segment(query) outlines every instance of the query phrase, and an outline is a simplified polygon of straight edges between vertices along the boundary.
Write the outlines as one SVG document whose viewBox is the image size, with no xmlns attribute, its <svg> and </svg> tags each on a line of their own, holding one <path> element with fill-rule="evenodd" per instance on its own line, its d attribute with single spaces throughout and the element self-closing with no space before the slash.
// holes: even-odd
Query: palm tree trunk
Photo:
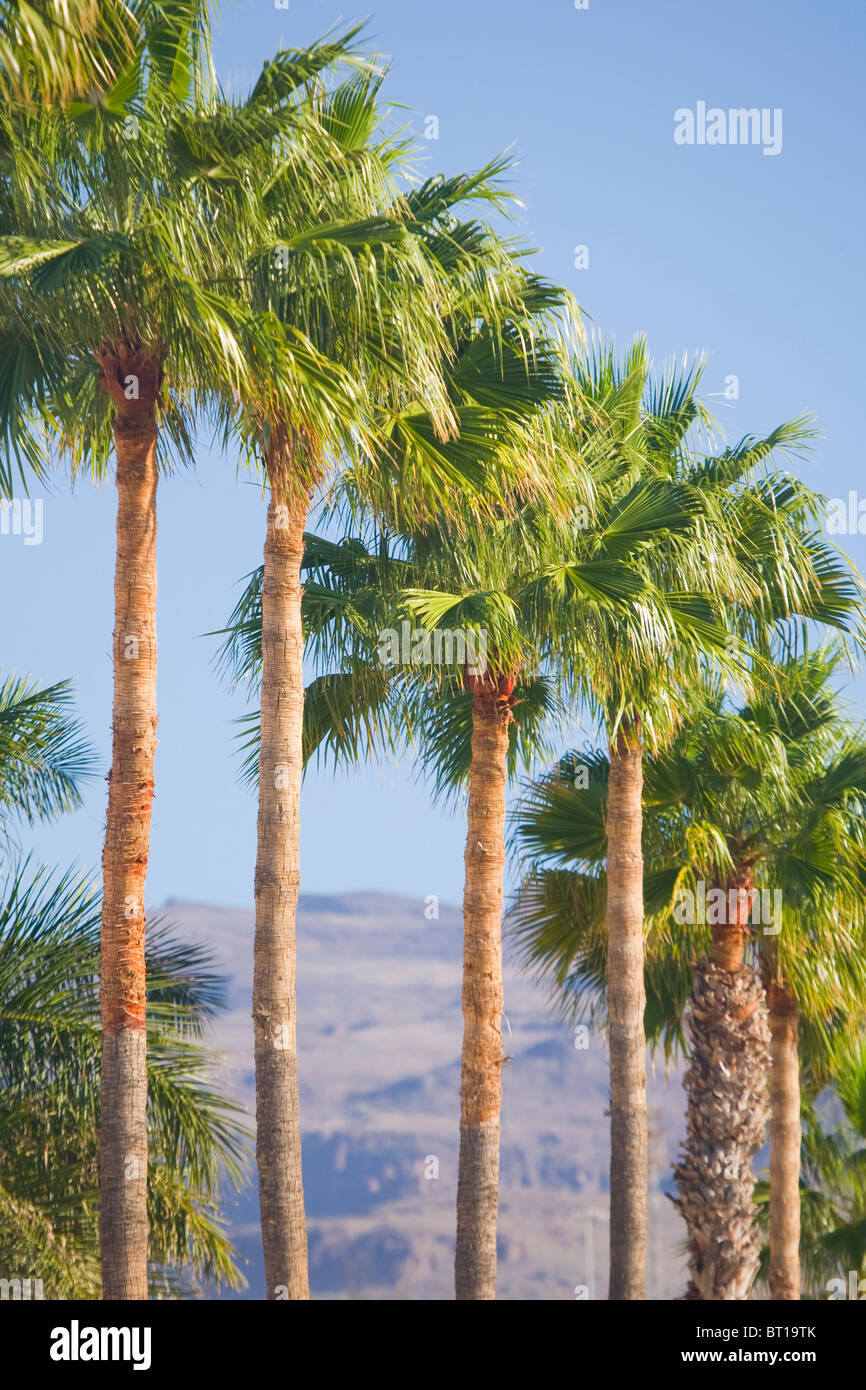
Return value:
<svg viewBox="0 0 866 1390">
<path fill-rule="evenodd" d="M 455 1271 L 457 1301 L 487 1301 L 495 1299 L 502 1056 L 501 1024 L 503 1004 L 501 929 L 505 856 L 506 789 L 508 770 L 509 727 L 512 718 L 509 697 L 488 680 L 475 686 L 465 864 L 463 985 L 462 1000 L 464 1024 L 461 1082 L 461 1114 Z"/>
<path fill-rule="evenodd" d="M 253 1009 L 255 1043 L 257 1154 L 262 1235 L 268 1299 L 309 1299 L 307 1244 L 302 1176 L 296 1017 L 296 952 L 295 925 L 300 873 L 299 839 L 304 695 L 301 569 L 308 494 L 298 485 L 291 441 L 283 430 L 273 429 L 267 458 L 270 489 L 262 596 L 262 664 L 258 834 L 255 879 L 255 923 Z"/>
<path fill-rule="evenodd" d="M 145 885 L 148 862 L 156 741 L 156 550 L 157 430 L 155 407 L 159 386 L 159 370 L 142 359 L 100 354 L 106 386 L 118 408 L 115 429 L 117 494 L 112 761 L 103 856 L 103 892 L 101 946 L 101 1001 L 102 1047 L 100 1156 L 100 1228 L 103 1298 L 109 1300 L 145 1300 L 148 1292 L 146 996 L 145 973 Z"/>
<path fill-rule="evenodd" d="M 686 1222 L 689 1238 L 689 1299 L 704 1301 L 746 1300 L 760 1265 L 760 1236 L 755 1223 L 753 1159 L 765 1140 L 768 1105 L 766 1081 L 770 1040 L 764 991 L 756 972 L 744 964 L 744 929 L 749 917 L 750 868 L 736 868 L 724 892 L 729 905 L 731 890 L 737 891 L 735 912 L 713 927 L 713 956 L 696 965 L 686 1019 L 691 1045 L 690 1064 L 684 1080 L 687 1097 L 687 1129 L 681 1159 L 674 1169 L 678 1191 L 676 1204 Z"/>
<path fill-rule="evenodd" d="M 608 997 L 611 1117 L 610 1220 L 610 1301 L 643 1300 L 646 1296 L 646 1271 L 648 1184 L 644 955 L 643 951 L 642 740 L 638 724 L 622 729 L 611 745 L 607 816 L 607 889 Z"/>
<path fill-rule="evenodd" d="M 799 1253 L 800 1231 L 800 1161 L 802 1140 L 797 1000 L 784 983 L 769 982 L 767 991 L 770 1019 L 771 1047 L 770 1096 L 770 1248 L 769 1281 L 771 1297 L 775 1300 L 799 1300 L 801 1295 Z"/>
</svg>

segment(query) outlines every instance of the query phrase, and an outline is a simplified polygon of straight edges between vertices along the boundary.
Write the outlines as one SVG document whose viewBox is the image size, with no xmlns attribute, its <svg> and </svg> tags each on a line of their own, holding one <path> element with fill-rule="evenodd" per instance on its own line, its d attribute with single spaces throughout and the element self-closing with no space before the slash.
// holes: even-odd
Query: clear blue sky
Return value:
<svg viewBox="0 0 866 1390">
<path fill-rule="evenodd" d="M 647 332 L 655 357 L 704 348 L 712 355 L 706 390 L 720 393 L 729 374 L 740 378 L 740 398 L 718 410 L 730 436 L 762 431 L 806 409 L 817 413 L 824 437 L 806 478 L 832 497 L 863 489 L 864 400 L 861 338 L 866 309 L 860 247 L 864 228 L 862 62 L 866 44 L 866 10 L 848 0 L 725 0 L 592 0 L 585 12 L 563 0 L 379 0 L 372 15 L 371 43 L 394 59 L 386 94 L 413 110 L 420 138 L 426 115 L 438 115 L 440 139 L 423 144 L 428 171 L 471 168 L 512 144 L 521 158 L 515 180 L 527 204 L 521 231 L 542 251 L 538 268 L 571 288 L 598 326 L 625 344 L 638 329 Z M 214 643 L 200 635 L 222 625 L 236 597 L 235 582 L 259 563 L 263 534 L 262 494 L 203 443 L 197 470 L 162 482 L 160 503 L 160 739 L 149 892 L 154 905 L 173 895 L 231 905 L 251 902 L 255 828 L 254 800 L 238 783 L 231 722 L 245 704 L 219 688 L 211 666 Z M 81 481 L 72 495 L 62 484 L 46 501 L 42 545 L 0 535 L 0 666 L 52 680 L 74 677 L 79 708 L 108 768 L 114 495 Z M 437 811 L 408 775 L 361 773 L 353 777 L 310 776 L 304 793 L 303 884 L 308 893 L 372 888 L 461 900 L 463 832 L 460 816 Z M 216 51 L 221 77 L 244 89 L 278 44 L 301 45 L 338 22 L 370 14 L 327 0 L 290 0 L 288 10 L 259 0 L 225 6 Z M 783 149 L 777 158 L 750 146 L 678 146 L 673 141 L 674 111 L 698 104 L 783 109 Z M 41 858 L 98 868 L 106 786 L 98 781 L 80 814 L 23 839 Z M 863 539 L 842 538 L 857 563 L 866 561 Z M 589 246 L 589 270 L 574 269 L 574 247 Z"/>
</svg>

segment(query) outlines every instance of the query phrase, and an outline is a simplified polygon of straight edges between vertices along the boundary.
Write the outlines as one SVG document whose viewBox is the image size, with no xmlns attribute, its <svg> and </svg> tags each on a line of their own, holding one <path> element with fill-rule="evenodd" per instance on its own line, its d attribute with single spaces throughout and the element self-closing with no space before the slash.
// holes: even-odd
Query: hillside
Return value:
<svg viewBox="0 0 866 1390">
<path fill-rule="evenodd" d="M 459 1102 L 461 913 L 443 906 L 438 921 L 425 920 L 423 902 L 366 893 L 332 897 L 302 897 L 299 915 L 299 1032 L 305 1180 L 314 1297 L 388 1300 L 451 1299 Z M 570 1028 L 551 1017 L 541 990 L 510 966 L 506 970 L 506 1066 L 504 1070 L 499 1297 L 506 1299 L 574 1299 L 577 1284 L 605 1298 L 607 1275 L 607 1061 L 602 1038 L 593 1035 L 588 1049 L 577 1049 Z M 250 997 L 252 965 L 252 913 L 171 900 L 163 911 L 188 939 L 207 942 L 229 980 L 229 1010 L 214 1030 L 213 1041 L 223 1054 L 222 1079 L 253 1115 Z M 678 1078 L 649 1073 L 652 1172 L 649 1296 L 671 1298 L 682 1292 L 682 1224 L 663 1193 L 682 1128 L 683 1095 Z M 252 1188 L 231 1206 L 231 1231 L 246 1260 L 251 1298 L 264 1297 L 255 1192 Z"/>
</svg>

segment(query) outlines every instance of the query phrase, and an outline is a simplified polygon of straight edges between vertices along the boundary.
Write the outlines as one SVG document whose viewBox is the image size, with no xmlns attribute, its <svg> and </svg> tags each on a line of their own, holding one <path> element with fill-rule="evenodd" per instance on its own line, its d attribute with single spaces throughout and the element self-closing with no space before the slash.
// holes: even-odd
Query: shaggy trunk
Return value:
<svg viewBox="0 0 866 1390">
<path fill-rule="evenodd" d="M 638 725 L 622 730 L 611 745 L 607 816 L 607 887 L 608 997 L 611 1116 L 610 1221 L 610 1301 L 643 1300 L 646 1296 L 646 1264 L 648 1185 L 645 1036 L 644 1023 L 645 999 L 643 940 L 642 769 L 642 741 Z"/>
<path fill-rule="evenodd" d="M 746 1300 L 758 1270 L 761 1240 L 755 1221 L 753 1158 L 764 1142 L 767 1119 L 766 1080 L 770 1041 L 763 987 L 755 971 L 744 965 L 744 930 L 750 914 L 751 873 L 746 867 L 733 875 L 727 887 L 725 920 L 713 925 L 713 958 L 697 964 L 685 1020 L 691 1043 L 691 1061 L 684 1080 L 687 1097 L 687 1128 L 682 1157 L 674 1169 L 678 1191 L 676 1202 L 688 1228 L 690 1286 L 686 1298 L 703 1301 Z"/>
<path fill-rule="evenodd" d="M 800 1231 L 800 1162 L 802 1135 L 801 1122 L 797 1000 L 783 983 L 770 982 L 767 991 L 770 1016 L 771 1050 L 770 1095 L 770 1246 L 769 1283 L 771 1298 L 775 1300 L 799 1300 L 801 1295 L 799 1253 Z"/>
<path fill-rule="evenodd" d="M 464 1025 L 461 1083 L 461 1114 L 455 1272 L 456 1300 L 491 1300 L 495 1299 L 502 1053 L 501 1022 L 503 1006 L 501 927 L 503 900 L 507 766 L 512 682 L 479 682 L 475 685 L 465 868 L 463 988 L 462 997 Z"/>
<path fill-rule="evenodd" d="M 269 1300 L 308 1300 L 307 1242 L 303 1196 L 296 1021 L 296 962 L 295 921 L 299 888 L 299 847 L 304 695 L 301 567 L 308 496 L 297 484 L 291 443 L 283 432 L 273 430 L 268 455 L 269 499 L 262 594 L 262 661 L 258 831 L 255 882 L 255 927 L 253 1005 L 256 1085 L 257 1166 L 267 1293 Z"/>
<path fill-rule="evenodd" d="M 117 407 L 115 435 L 117 493 L 112 758 L 102 867 L 101 992 L 102 1053 L 100 1154 L 100 1233 L 103 1299 L 110 1300 L 145 1300 L 148 1294 L 146 985 L 145 972 L 145 885 L 148 862 L 156 741 L 156 552 L 157 428 L 155 411 L 160 370 L 141 354 L 104 352 L 98 355 L 105 385 Z"/>
</svg>

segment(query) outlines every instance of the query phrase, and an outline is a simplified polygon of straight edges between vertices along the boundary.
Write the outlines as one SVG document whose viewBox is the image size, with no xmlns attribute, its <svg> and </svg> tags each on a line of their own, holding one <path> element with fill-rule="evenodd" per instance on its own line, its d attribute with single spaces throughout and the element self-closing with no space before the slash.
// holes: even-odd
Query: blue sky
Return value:
<svg viewBox="0 0 866 1390">
<path fill-rule="evenodd" d="M 541 251 L 538 268 L 571 289 L 597 326 L 624 346 L 636 331 L 646 331 L 655 358 L 703 349 L 712 356 L 705 383 L 730 438 L 764 430 L 805 410 L 817 414 L 823 438 L 802 475 L 828 496 L 863 495 L 864 400 L 860 330 L 866 306 L 859 248 L 865 216 L 862 168 L 866 120 L 861 97 L 866 12 L 848 1 L 740 0 L 696 5 L 693 0 L 590 0 L 586 11 L 565 0 L 384 0 L 356 10 L 330 0 L 291 0 L 285 10 L 266 0 L 224 7 L 215 51 L 222 79 L 244 90 L 279 44 L 302 45 L 336 24 L 371 14 L 370 45 L 394 58 L 385 92 L 417 130 L 425 173 L 472 168 L 512 145 L 519 162 L 513 179 L 526 204 L 517 231 Z M 222 625 L 236 599 L 236 582 L 260 561 L 264 520 L 261 491 L 203 441 L 197 469 L 160 483 L 160 730 L 149 895 L 155 905 L 173 896 L 233 905 L 251 902 L 255 833 L 255 802 L 239 784 L 231 721 L 245 709 L 244 698 L 219 688 L 212 666 L 214 642 L 201 635 Z M 74 677 L 79 709 L 108 769 L 114 495 L 82 481 L 45 494 L 43 544 L 25 547 L 22 537 L 0 536 L 0 669 L 31 673 L 45 682 Z M 373 889 L 460 901 L 464 833 L 459 813 L 438 811 L 410 776 L 387 770 L 342 776 L 310 774 L 304 793 L 303 891 Z M 782 109 L 783 142 L 776 158 L 753 146 L 679 146 L 673 140 L 675 110 L 708 106 Z M 21 835 L 41 859 L 99 867 L 106 784 L 97 780 L 83 810 L 55 827 Z M 863 537 L 838 538 L 858 564 L 866 562 Z M 722 393 L 728 377 L 738 377 L 739 399 L 726 402 Z M 439 140 L 422 138 L 429 115 L 438 116 Z M 578 245 L 589 248 L 589 269 L 573 266 Z"/>
</svg>

